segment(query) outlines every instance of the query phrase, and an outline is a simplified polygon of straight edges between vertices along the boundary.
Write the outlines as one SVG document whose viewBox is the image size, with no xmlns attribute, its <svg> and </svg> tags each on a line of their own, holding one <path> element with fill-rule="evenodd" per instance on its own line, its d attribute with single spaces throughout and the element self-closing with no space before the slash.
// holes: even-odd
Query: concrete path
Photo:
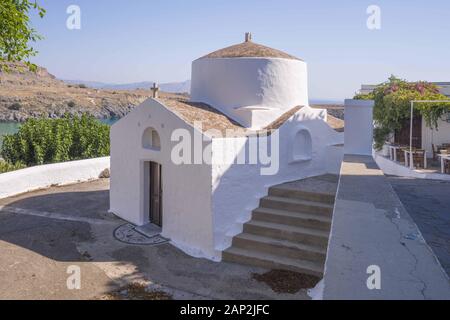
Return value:
<svg viewBox="0 0 450 320">
<path fill-rule="evenodd" d="M 0 299 L 94 299 L 128 284 L 137 282 L 149 285 L 156 290 L 161 290 L 167 292 L 176 299 L 308 299 L 304 289 L 295 294 L 278 294 L 272 291 L 269 286 L 253 279 L 252 273 L 264 273 L 268 270 L 229 263 L 217 263 L 202 259 L 192 258 L 169 244 L 153 246 L 128 245 L 113 239 L 113 230 L 125 222 L 107 213 L 109 205 L 109 180 L 103 179 L 90 182 L 61 187 L 55 187 L 0 200 Z M 68 267 L 73 265 L 81 267 L 81 290 L 71 290 L 67 289 Z"/>
<path fill-rule="evenodd" d="M 323 298 L 331 299 L 450 299 L 450 287 L 449 278 L 442 268 L 435 255 L 421 235 L 417 226 L 411 218 L 387 179 L 370 156 L 345 155 L 341 168 L 341 173 L 333 218 L 324 278 L 324 287 Z"/>
<path fill-rule="evenodd" d="M 450 277 L 450 182 L 446 181 L 429 180 L 421 179 L 397 177 L 391 176 L 388 179 L 402 202 L 413 219 L 418 226 L 423 236 L 438 258 L 441 264 Z"/>
</svg>

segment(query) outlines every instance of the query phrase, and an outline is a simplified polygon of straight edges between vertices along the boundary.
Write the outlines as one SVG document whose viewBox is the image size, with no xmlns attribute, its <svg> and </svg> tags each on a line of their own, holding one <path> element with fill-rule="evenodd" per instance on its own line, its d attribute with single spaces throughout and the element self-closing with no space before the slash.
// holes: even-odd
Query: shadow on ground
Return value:
<svg viewBox="0 0 450 320">
<path fill-rule="evenodd" d="M 189 256 L 168 243 L 155 246 L 133 245 L 120 242 L 113 237 L 113 230 L 125 222 L 108 213 L 109 201 L 109 182 L 106 178 L 87 183 L 51 188 L 0 200 L 0 298 L 25 299 L 88 299 L 98 297 L 132 283 L 144 283 L 153 289 L 167 292 L 176 299 L 307 299 L 306 290 L 301 290 L 293 295 L 273 292 L 268 285 L 254 279 L 254 273 L 262 274 L 268 270 L 229 263 L 218 263 Z M 68 290 L 67 285 L 67 266 L 76 265 L 81 268 L 82 290 Z"/>
</svg>

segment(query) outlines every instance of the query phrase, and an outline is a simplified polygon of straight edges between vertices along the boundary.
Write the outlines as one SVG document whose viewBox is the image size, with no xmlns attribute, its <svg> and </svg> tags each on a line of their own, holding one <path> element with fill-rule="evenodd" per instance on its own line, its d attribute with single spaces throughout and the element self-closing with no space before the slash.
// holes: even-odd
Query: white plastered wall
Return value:
<svg viewBox="0 0 450 320">
<path fill-rule="evenodd" d="M 49 187 L 53 185 L 62 185 L 87 181 L 99 178 L 100 173 L 105 169 L 110 167 L 110 157 L 97 158 L 73 161 L 49 164 L 30 167 L 23 169 L 0 174 L 0 199 L 35 190 Z"/>
<path fill-rule="evenodd" d="M 374 100 L 365 100 L 345 99 L 345 143 L 344 150 L 345 154 L 368 155 L 372 155 L 373 143 L 373 114 Z"/>
<path fill-rule="evenodd" d="M 290 109 L 296 106 L 308 106 L 307 67 L 305 62 L 298 60 L 278 58 L 201 58 L 192 62 L 191 100 L 204 102 L 217 108 L 246 127 L 257 129 L 261 128 L 269 124 Z"/>
<path fill-rule="evenodd" d="M 194 129 L 156 100 L 148 99 L 125 117 L 111 127 L 111 168 L 110 211 L 126 220 L 138 225 L 146 224 L 149 220 L 145 186 L 144 162 L 149 161 L 159 162 L 162 166 L 162 218 L 163 222 L 162 235 L 170 239 L 174 245 L 191 255 L 213 259 L 217 259 L 213 244 L 211 202 L 211 166 L 206 164 L 190 164 L 176 165 L 171 160 L 171 148 L 178 142 L 170 142 L 173 130 L 181 128 L 189 131 L 193 137 Z M 150 127 L 154 128 L 159 134 L 162 149 L 158 151 L 142 148 L 142 136 L 145 129 Z"/>
<path fill-rule="evenodd" d="M 438 120 L 438 130 L 430 129 L 432 128 L 427 127 L 425 119 L 423 119 L 422 124 L 422 148 L 426 150 L 428 154 L 428 157 L 432 157 L 432 143 L 436 146 L 441 145 L 444 143 L 450 143 L 450 123 L 443 120 Z"/>
<path fill-rule="evenodd" d="M 342 160 L 343 150 L 338 145 L 343 143 L 343 134 L 335 131 L 326 124 L 326 111 L 305 107 L 300 110 L 277 130 L 279 134 L 279 169 L 277 175 L 261 175 L 261 168 L 267 166 L 260 164 L 247 165 L 237 164 L 217 164 L 213 161 L 212 174 L 212 204 L 214 215 L 214 234 L 216 250 L 221 251 L 229 247 L 233 236 L 242 232 L 242 225 L 251 218 L 251 211 L 258 207 L 260 198 L 266 195 L 270 186 L 285 182 L 328 173 L 336 173 Z M 243 148 L 248 151 L 250 140 L 254 138 L 227 139 L 213 139 L 213 152 L 215 156 L 220 155 L 225 145 L 226 151 L 231 158 L 236 158 Z M 298 130 L 308 130 L 312 139 L 312 152 L 310 160 L 306 158 L 295 161 L 292 157 L 294 138 Z M 233 144 L 241 145 L 241 149 L 236 147 L 234 153 L 230 153 Z M 271 141 L 271 135 L 267 139 Z"/>
</svg>

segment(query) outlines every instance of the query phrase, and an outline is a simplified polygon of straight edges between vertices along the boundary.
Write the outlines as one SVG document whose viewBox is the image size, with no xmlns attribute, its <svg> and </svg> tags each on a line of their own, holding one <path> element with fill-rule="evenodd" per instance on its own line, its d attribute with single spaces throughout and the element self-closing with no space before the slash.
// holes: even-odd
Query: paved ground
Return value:
<svg viewBox="0 0 450 320">
<path fill-rule="evenodd" d="M 371 156 L 345 155 L 342 163 L 340 179 L 333 217 L 333 229 L 330 237 L 324 277 L 324 299 L 331 299 L 446 299 L 450 299 L 450 285 L 448 277 L 437 260 L 431 249 L 421 237 L 418 227 L 392 188 L 386 177 L 376 164 Z"/>
<path fill-rule="evenodd" d="M 262 273 L 268 270 L 227 263 L 216 263 L 203 259 L 192 258 L 169 244 L 150 246 L 128 245 L 113 239 L 113 230 L 125 222 L 107 213 L 109 180 L 103 179 L 91 182 L 37 191 L 6 199 L 0 200 L 0 299 L 92 299 L 128 284 L 137 282 L 149 285 L 156 290 L 163 290 L 177 299 L 187 298 L 192 299 L 307 299 L 306 291 L 302 290 L 295 294 L 276 294 L 265 284 L 252 279 L 252 273 Z M 80 266 L 81 272 L 81 290 L 71 290 L 67 289 L 67 268 L 72 265 Z"/>
<path fill-rule="evenodd" d="M 408 178 L 389 176 L 389 180 L 400 199 L 415 222 L 418 226 L 423 236 L 438 258 L 445 271 L 450 277 L 450 182 L 443 181 Z"/>
</svg>

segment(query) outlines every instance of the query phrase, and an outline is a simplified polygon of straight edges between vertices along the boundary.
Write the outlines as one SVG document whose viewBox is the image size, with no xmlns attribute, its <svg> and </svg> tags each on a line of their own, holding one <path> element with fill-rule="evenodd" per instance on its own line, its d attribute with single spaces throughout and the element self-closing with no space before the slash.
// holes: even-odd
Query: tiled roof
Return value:
<svg viewBox="0 0 450 320">
<path fill-rule="evenodd" d="M 279 58 L 291 59 L 298 60 L 302 60 L 279 50 L 268 47 L 255 43 L 251 41 L 247 41 L 242 43 L 224 48 L 213 52 L 200 58 L 228 58 L 251 57 L 256 57 Z"/>
<path fill-rule="evenodd" d="M 244 136 L 261 133 L 263 131 L 268 130 L 268 131 L 277 129 L 299 110 L 302 107 L 294 107 L 279 117 L 265 128 L 257 131 L 248 129 L 244 127 L 223 113 L 207 104 L 198 102 L 191 102 L 187 96 L 175 94 L 165 94 L 156 100 L 160 102 L 170 110 L 176 114 L 182 119 L 191 125 L 195 126 L 197 123 L 201 123 L 203 132 L 213 129 L 218 130 L 225 136 L 226 130 L 231 130 L 241 133 L 236 136 Z"/>
</svg>

